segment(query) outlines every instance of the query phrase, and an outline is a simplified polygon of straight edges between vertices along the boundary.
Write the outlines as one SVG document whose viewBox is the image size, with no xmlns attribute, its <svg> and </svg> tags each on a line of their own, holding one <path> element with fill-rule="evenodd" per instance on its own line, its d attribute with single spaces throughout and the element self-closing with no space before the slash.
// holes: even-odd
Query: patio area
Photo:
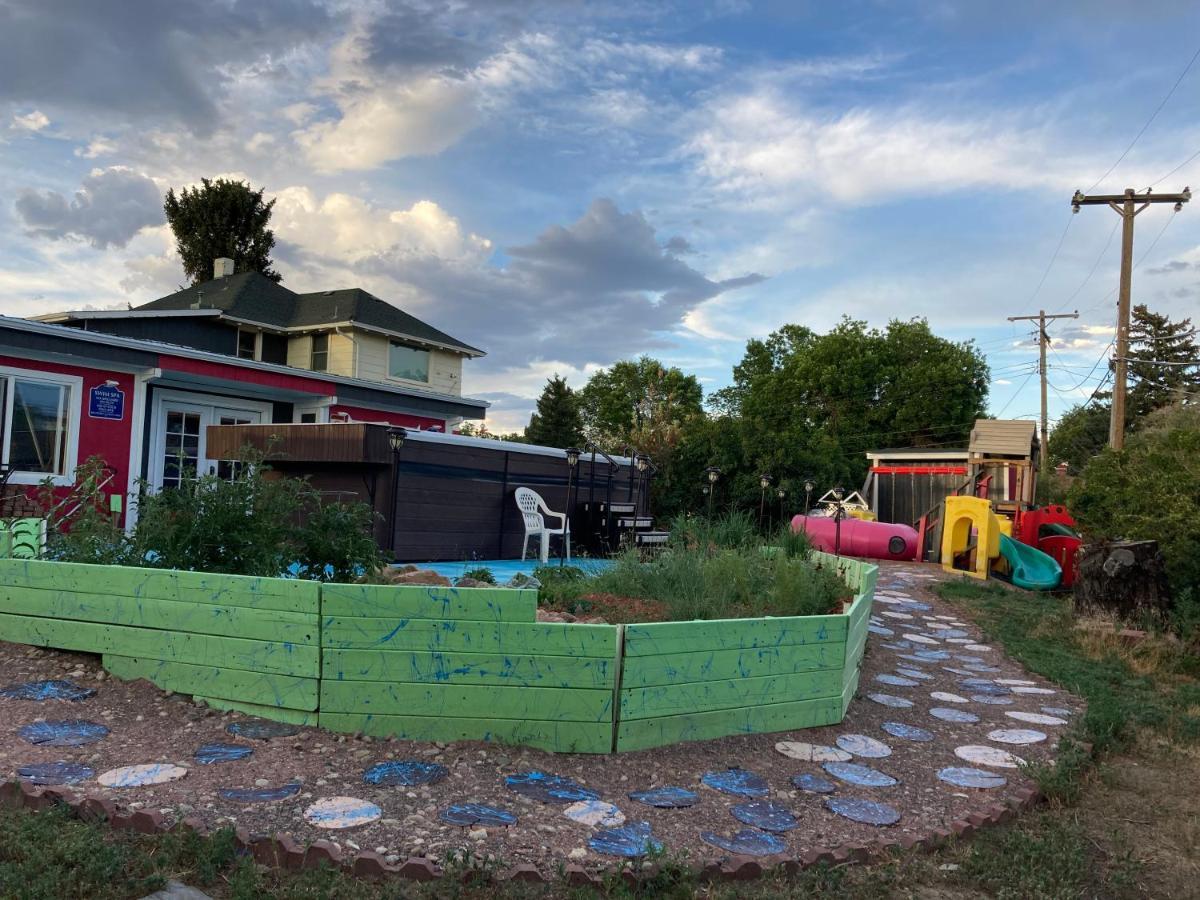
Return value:
<svg viewBox="0 0 1200 900">
<path fill-rule="evenodd" d="M 466 572 L 475 569 L 486 568 L 491 572 L 497 584 L 505 584 L 518 574 L 531 577 L 535 569 L 542 565 L 536 557 L 532 556 L 526 560 L 512 559 L 470 560 L 451 562 L 398 562 L 394 565 L 417 565 L 420 569 L 433 571 L 452 580 L 462 577 Z M 564 561 L 562 565 L 570 565 L 581 569 L 588 574 L 594 575 L 613 565 L 612 561 L 589 557 L 577 557 L 568 562 Z M 547 565 L 554 566 L 559 565 L 559 560 L 552 556 Z"/>
</svg>

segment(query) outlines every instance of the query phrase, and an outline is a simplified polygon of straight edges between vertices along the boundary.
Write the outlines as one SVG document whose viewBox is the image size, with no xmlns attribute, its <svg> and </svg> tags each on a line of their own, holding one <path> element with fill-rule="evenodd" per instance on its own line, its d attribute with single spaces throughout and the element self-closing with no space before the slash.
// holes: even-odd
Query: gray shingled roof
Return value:
<svg viewBox="0 0 1200 900">
<path fill-rule="evenodd" d="M 257 272 L 244 272 L 191 286 L 175 293 L 136 307 L 137 311 L 214 308 L 231 317 L 275 328 L 317 327 L 338 322 L 349 322 L 421 341 L 445 346 L 473 356 L 483 354 L 482 350 L 467 344 L 359 288 L 298 294 L 274 282 Z"/>
</svg>

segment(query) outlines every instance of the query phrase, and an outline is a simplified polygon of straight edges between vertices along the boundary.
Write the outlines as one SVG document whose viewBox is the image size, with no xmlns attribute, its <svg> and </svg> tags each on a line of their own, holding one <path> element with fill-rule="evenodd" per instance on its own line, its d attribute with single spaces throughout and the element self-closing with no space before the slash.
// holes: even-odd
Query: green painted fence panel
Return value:
<svg viewBox="0 0 1200 900">
<path fill-rule="evenodd" d="M 617 630 L 615 626 L 548 623 L 537 624 L 431 620 L 410 618 L 347 617 L 327 616 L 322 619 L 322 646 L 332 649 L 427 651 L 550 655 L 611 658 L 615 655 Z"/>
<path fill-rule="evenodd" d="M 621 691 L 620 721 L 670 716 L 703 711 L 736 709 L 793 701 L 826 698 L 839 694 L 842 688 L 842 668 L 788 675 L 744 678 L 686 684 L 666 685 Z"/>
<path fill-rule="evenodd" d="M 613 689 L 615 667 L 612 659 L 524 654 L 520 655 L 446 652 L 347 650 L 325 649 L 322 655 L 322 678 L 332 680 L 409 682 L 419 684 L 448 684 Z"/>
<path fill-rule="evenodd" d="M 387 682 L 325 681 L 321 685 L 320 707 L 324 711 L 339 713 L 371 713 L 383 715 L 407 715 L 415 713 L 463 718 L 535 719 L 553 721 L 612 722 L 612 690 L 410 684 Z"/>
<path fill-rule="evenodd" d="M 821 616 L 670 622 L 630 625 L 625 628 L 625 656 L 659 655 L 707 649 L 720 650 L 751 649 L 795 645 L 844 642 L 846 634 L 846 619 L 844 615 L 825 615 Z"/>
<path fill-rule="evenodd" d="M 317 712 L 253 704 L 216 698 L 199 696 L 195 698 L 201 700 L 214 709 L 237 712 L 250 716 L 302 726 L 318 727 L 319 723 L 319 716 Z"/>
<path fill-rule="evenodd" d="M 492 622 L 515 622 L 532 623 L 536 621 L 537 591 L 529 589 L 477 588 L 460 588 L 436 586 L 391 586 L 330 584 L 322 587 L 322 611 L 325 616 L 356 617 L 411 618 Z"/>
<path fill-rule="evenodd" d="M 706 682 L 725 679 L 781 675 L 841 667 L 844 657 L 844 644 L 787 645 L 750 650 L 727 650 L 684 652 L 660 656 L 624 656 L 621 680 L 622 689 L 626 689 L 683 683 Z"/>
<path fill-rule="evenodd" d="M 146 679 L 166 690 L 263 706 L 291 708 L 297 710 L 315 711 L 318 707 L 319 679 L 280 675 L 273 675 L 243 670 L 104 654 L 103 667 L 114 676 L 123 680 Z"/>
<path fill-rule="evenodd" d="M 381 716 L 359 713 L 341 714 L 322 711 L 319 717 L 319 726 L 332 731 L 363 734 L 378 737 L 394 737 L 405 740 L 448 743 L 458 741 L 475 740 L 528 746 L 553 752 L 580 753 L 609 753 L 612 749 L 612 722 L 597 723 L 491 719 L 487 720 L 433 716 Z"/>
<path fill-rule="evenodd" d="M 655 748 L 680 742 L 710 739 L 736 734 L 785 731 L 834 724 L 840 721 L 843 714 L 840 697 L 835 697 L 748 707 L 736 710 L 723 710 L 620 722 L 617 740 L 617 752 Z"/>
</svg>

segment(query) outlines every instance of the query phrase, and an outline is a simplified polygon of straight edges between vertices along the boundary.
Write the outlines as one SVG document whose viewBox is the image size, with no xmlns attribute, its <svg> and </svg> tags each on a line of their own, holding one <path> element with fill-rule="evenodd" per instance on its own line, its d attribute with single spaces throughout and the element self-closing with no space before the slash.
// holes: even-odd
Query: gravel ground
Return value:
<svg viewBox="0 0 1200 900">
<path fill-rule="evenodd" d="M 769 797 L 793 812 L 798 827 L 780 836 L 789 855 L 879 836 L 921 835 L 988 804 L 1007 799 L 1028 781 L 1016 770 L 973 764 L 954 755 L 960 745 L 981 745 L 1010 751 L 1031 762 L 1050 761 L 1063 726 L 1030 724 L 1006 716 L 1006 712 L 1042 713 L 1043 706 L 1080 711 L 1080 701 L 1023 670 L 997 647 L 979 650 L 980 629 L 936 598 L 928 587 L 943 575 L 936 567 L 884 563 L 872 621 L 884 632 L 871 634 L 857 696 L 842 725 L 775 734 L 740 736 L 606 757 L 550 754 L 525 748 L 473 743 L 447 745 L 353 738 L 306 728 L 289 737 L 252 741 L 225 733 L 226 726 L 245 717 L 217 712 L 143 682 L 121 682 L 107 676 L 93 656 L 0 643 L 0 685 L 36 679 L 67 678 L 98 693 L 81 702 L 0 700 L 0 775 L 13 778 L 19 766 L 62 760 L 86 764 L 98 775 L 111 768 L 146 763 L 176 764 L 188 770 L 180 780 L 151 787 L 101 788 L 94 779 L 79 784 L 78 791 L 109 796 L 128 808 L 158 809 L 170 816 L 196 815 L 210 825 L 237 824 L 257 833 L 290 832 L 303 843 L 325 837 L 351 849 L 373 850 L 398 859 L 422 855 L 438 860 L 467 848 L 477 859 L 493 855 L 500 867 L 530 862 L 552 872 L 562 860 L 607 867 L 613 860 L 587 849 L 593 828 L 565 817 L 562 806 L 532 801 L 504 788 L 505 776 L 533 769 L 568 777 L 617 805 L 630 822 L 646 821 L 669 852 L 699 860 L 728 855 L 700 840 L 701 831 L 729 835 L 745 827 L 729 811 L 748 798 L 726 795 L 701 784 L 704 773 L 737 767 L 759 775 L 769 784 Z M 839 782 L 834 797 L 868 799 L 889 805 L 901 814 L 896 824 L 883 828 L 853 822 L 824 808 L 824 797 L 794 789 L 790 779 L 799 774 L 825 775 L 819 764 L 788 758 L 776 750 L 777 741 L 801 741 L 830 746 L 845 735 L 863 735 L 885 743 L 892 751 L 886 758 L 853 758 L 900 781 L 889 787 L 861 787 Z M 81 747 L 34 746 L 17 735 L 21 725 L 55 719 L 88 719 L 112 729 L 107 738 Z M 379 820 L 342 831 L 317 829 L 302 814 L 316 800 L 337 796 L 355 797 L 380 806 Z M 364 785 L 363 771 L 377 762 L 408 759 L 440 763 L 450 771 L 445 781 L 423 788 Z M 437 815 L 451 803 L 493 804 L 520 817 L 511 828 L 464 828 L 442 824 Z M 629 800 L 628 793 L 668 784 L 694 790 L 700 798 L 690 809 L 661 810 Z M 940 768 L 972 766 L 1008 777 L 1006 786 L 985 790 L 957 788 L 936 778 Z M 299 794 L 278 802 L 245 804 L 220 799 L 218 789 L 278 786 L 295 779 L 302 783 Z M 1008 705 L 990 705 L 975 699 L 964 678 L 1019 680 Z M 192 756 L 201 745 L 216 742 L 252 746 L 252 755 L 235 761 L 198 766 Z M 987 736 L 995 729 L 1038 729 L 1048 739 L 1021 747 L 998 743 Z M 933 733 L 933 741 L 916 742 L 889 735 L 881 726 L 886 722 L 905 723 Z M 942 721 L 928 712 L 935 707 L 959 709 L 981 717 L 974 725 Z M 877 682 L 908 666 L 927 676 L 911 686 Z M 876 692 L 906 699 L 913 706 L 893 709 L 868 698 Z M 905 660 L 920 651 L 949 651 L 950 660 Z M 887 648 L 908 634 L 935 642 Z M 954 694 L 968 702 L 930 698 L 933 691 Z M 952 642 L 938 632 L 966 631 Z M 906 598 L 930 605 L 928 610 L 913 609 Z"/>
</svg>

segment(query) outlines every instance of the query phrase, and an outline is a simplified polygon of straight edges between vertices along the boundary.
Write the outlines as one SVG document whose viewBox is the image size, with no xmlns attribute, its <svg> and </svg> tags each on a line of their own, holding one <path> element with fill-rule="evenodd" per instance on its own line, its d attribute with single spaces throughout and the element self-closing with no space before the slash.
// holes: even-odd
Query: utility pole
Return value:
<svg viewBox="0 0 1200 900">
<path fill-rule="evenodd" d="M 1109 205 L 1123 220 L 1120 282 L 1116 336 L 1114 383 L 1110 419 L 1109 446 L 1115 450 L 1123 449 L 1124 440 L 1131 287 L 1134 221 L 1135 217 L 1153 203 L 1173 203 L 1175 212 L 1182 210 L 1182 204 L 1191 200 L 1190 188 L 1186 187 L 1178 194 L 1152 194 L 1150 188 L 1140 195 L 1133 189 L 1128 189 L 1121 195 L 1102 195 L 1088 196 L 1077 190 L 1071 200 L 1073 213 L 1078 213 L 1082 205 Z"/>
<path fill-rule="evenodd" d="M 1039 370 L 1041 389 L 1041 415 L 1040 419 L 1041 437 L 1041 455 L 1038 462 L 1045 456 L 1048 439 L 1047 380 L 1047 368 L 1046 353 L 1050 341 L 1046 328 L 1047 320 L 1066 319 L 1078 319 L 1078 311 L 1068 314 L 1059 314 L 1047 315 L 1044 309 L 1035 316 L 1012 316 L 1007 318 L 1010 322 L 1030 320 L 1038 322 L 1039 362 Z"/>
</svg>

